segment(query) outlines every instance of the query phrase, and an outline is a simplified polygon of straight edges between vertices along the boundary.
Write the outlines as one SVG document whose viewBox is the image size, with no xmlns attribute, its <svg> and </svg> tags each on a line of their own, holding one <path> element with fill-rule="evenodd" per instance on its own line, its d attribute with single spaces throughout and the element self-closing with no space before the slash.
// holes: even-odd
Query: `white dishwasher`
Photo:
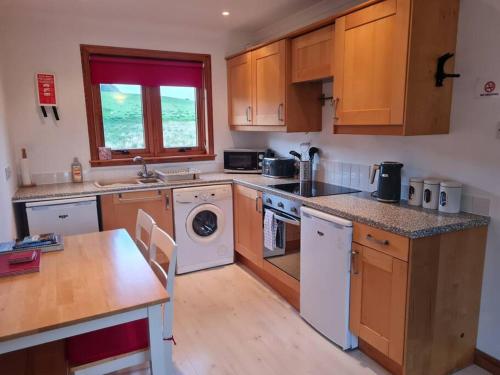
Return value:
<svg viewBox="0 0 500 375">
<path fill-rule="evenodd" d="M 26 210 L 30 235 L 55 232 L 62 235 L 68 235 L 81 234 L 99 231 L 99 226 L 96 196 L 87 197 L 30 202 L 26 203 Z"/>
<path fill-rule="evenodd" d="M 318 331 L 330 340 L 345 350 L 357 347 L 357 337 L 352 335 L 349 330 L 350 261 L 351 257 L 352 231 L 352 222 L 309 208 L 301 207 L 301 253 L 300 276 L 300 315 Z"/>
</svg>

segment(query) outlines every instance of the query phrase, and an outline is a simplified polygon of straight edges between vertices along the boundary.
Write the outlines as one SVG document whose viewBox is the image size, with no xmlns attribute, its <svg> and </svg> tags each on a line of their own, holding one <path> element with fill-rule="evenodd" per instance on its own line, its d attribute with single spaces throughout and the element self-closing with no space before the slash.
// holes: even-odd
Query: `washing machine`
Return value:
<svg viewBox="0 0 500 375">
<path fill-rule="evenodd" d="M 232 263 L 234 262 L 233 223 L 232 190 L 231 185 L 214 185 L 173 189 L 175 237 L 178 246 L 177 263 L 177 274 L 181 274 L 194 271 Z"/>
</svg>

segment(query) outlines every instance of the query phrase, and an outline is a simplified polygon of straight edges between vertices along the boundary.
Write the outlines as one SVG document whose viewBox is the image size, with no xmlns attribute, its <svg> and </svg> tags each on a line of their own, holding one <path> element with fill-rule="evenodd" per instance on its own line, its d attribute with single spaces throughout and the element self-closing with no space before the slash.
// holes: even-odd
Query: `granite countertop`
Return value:
<svg viewBox="0 0 500 375">
<path fill-rule="evenodd" d="M 13 202 L 23 202 L 107 194 L 128 191 L 201 185 L 224 183 L 236 183 L 262 191 L 275 194 L 301 202 L 303 205 L 350 220 L 366 224 L 413 239 L 488 225 L 491 218 L 467 213 L 451 214 L 438 213 L 438 211 L 408 206 L 405 202 L 397 204 L 390 204 L 378 202 L 367 193 L 360 193 L 308 198 L 298 196 L 271 188 L 270 185 L 296 181 L 289 179 L 282 179 L 278 180 L 256 175 L 213 173 L 201 174 L 199 179 L 195 180 L 168 182 L 143 185 L 104 187 L 97 187 L 93 182 L 54 184 L 19 189 L 13 197 Z"/>
</svg>

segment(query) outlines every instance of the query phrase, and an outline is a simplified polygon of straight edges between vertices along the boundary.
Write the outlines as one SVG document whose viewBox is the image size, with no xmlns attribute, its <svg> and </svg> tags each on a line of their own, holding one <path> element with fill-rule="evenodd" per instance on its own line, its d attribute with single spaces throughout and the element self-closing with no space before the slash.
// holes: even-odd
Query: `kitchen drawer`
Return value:
<svg viewBox="0 0 500 375">
<path fill-rule="evenodd" d="M 376 250 L 378 250 L 404 261 L 408 262 L 409 244 L 411 239 L 396 234 L 387 232 L 370 226 L 358 223 L 353 223 L 353 241 Z"/>
</svg>

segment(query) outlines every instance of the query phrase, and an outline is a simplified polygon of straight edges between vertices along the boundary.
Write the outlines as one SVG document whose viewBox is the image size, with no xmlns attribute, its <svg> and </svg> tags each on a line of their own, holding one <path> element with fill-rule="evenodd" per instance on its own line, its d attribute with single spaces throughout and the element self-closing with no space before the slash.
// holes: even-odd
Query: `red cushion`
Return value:
<svg viewBox="0 0 500 375">
<path fill-rule="evenodd" d="M 66 340 L 66 358 L 71 366 L 78 366 L 100 360 L 127 353 L 149 347 L 148 323 L 147 319 L 143 319 L 135 321 L 71 337 Z"/>
</svg>

